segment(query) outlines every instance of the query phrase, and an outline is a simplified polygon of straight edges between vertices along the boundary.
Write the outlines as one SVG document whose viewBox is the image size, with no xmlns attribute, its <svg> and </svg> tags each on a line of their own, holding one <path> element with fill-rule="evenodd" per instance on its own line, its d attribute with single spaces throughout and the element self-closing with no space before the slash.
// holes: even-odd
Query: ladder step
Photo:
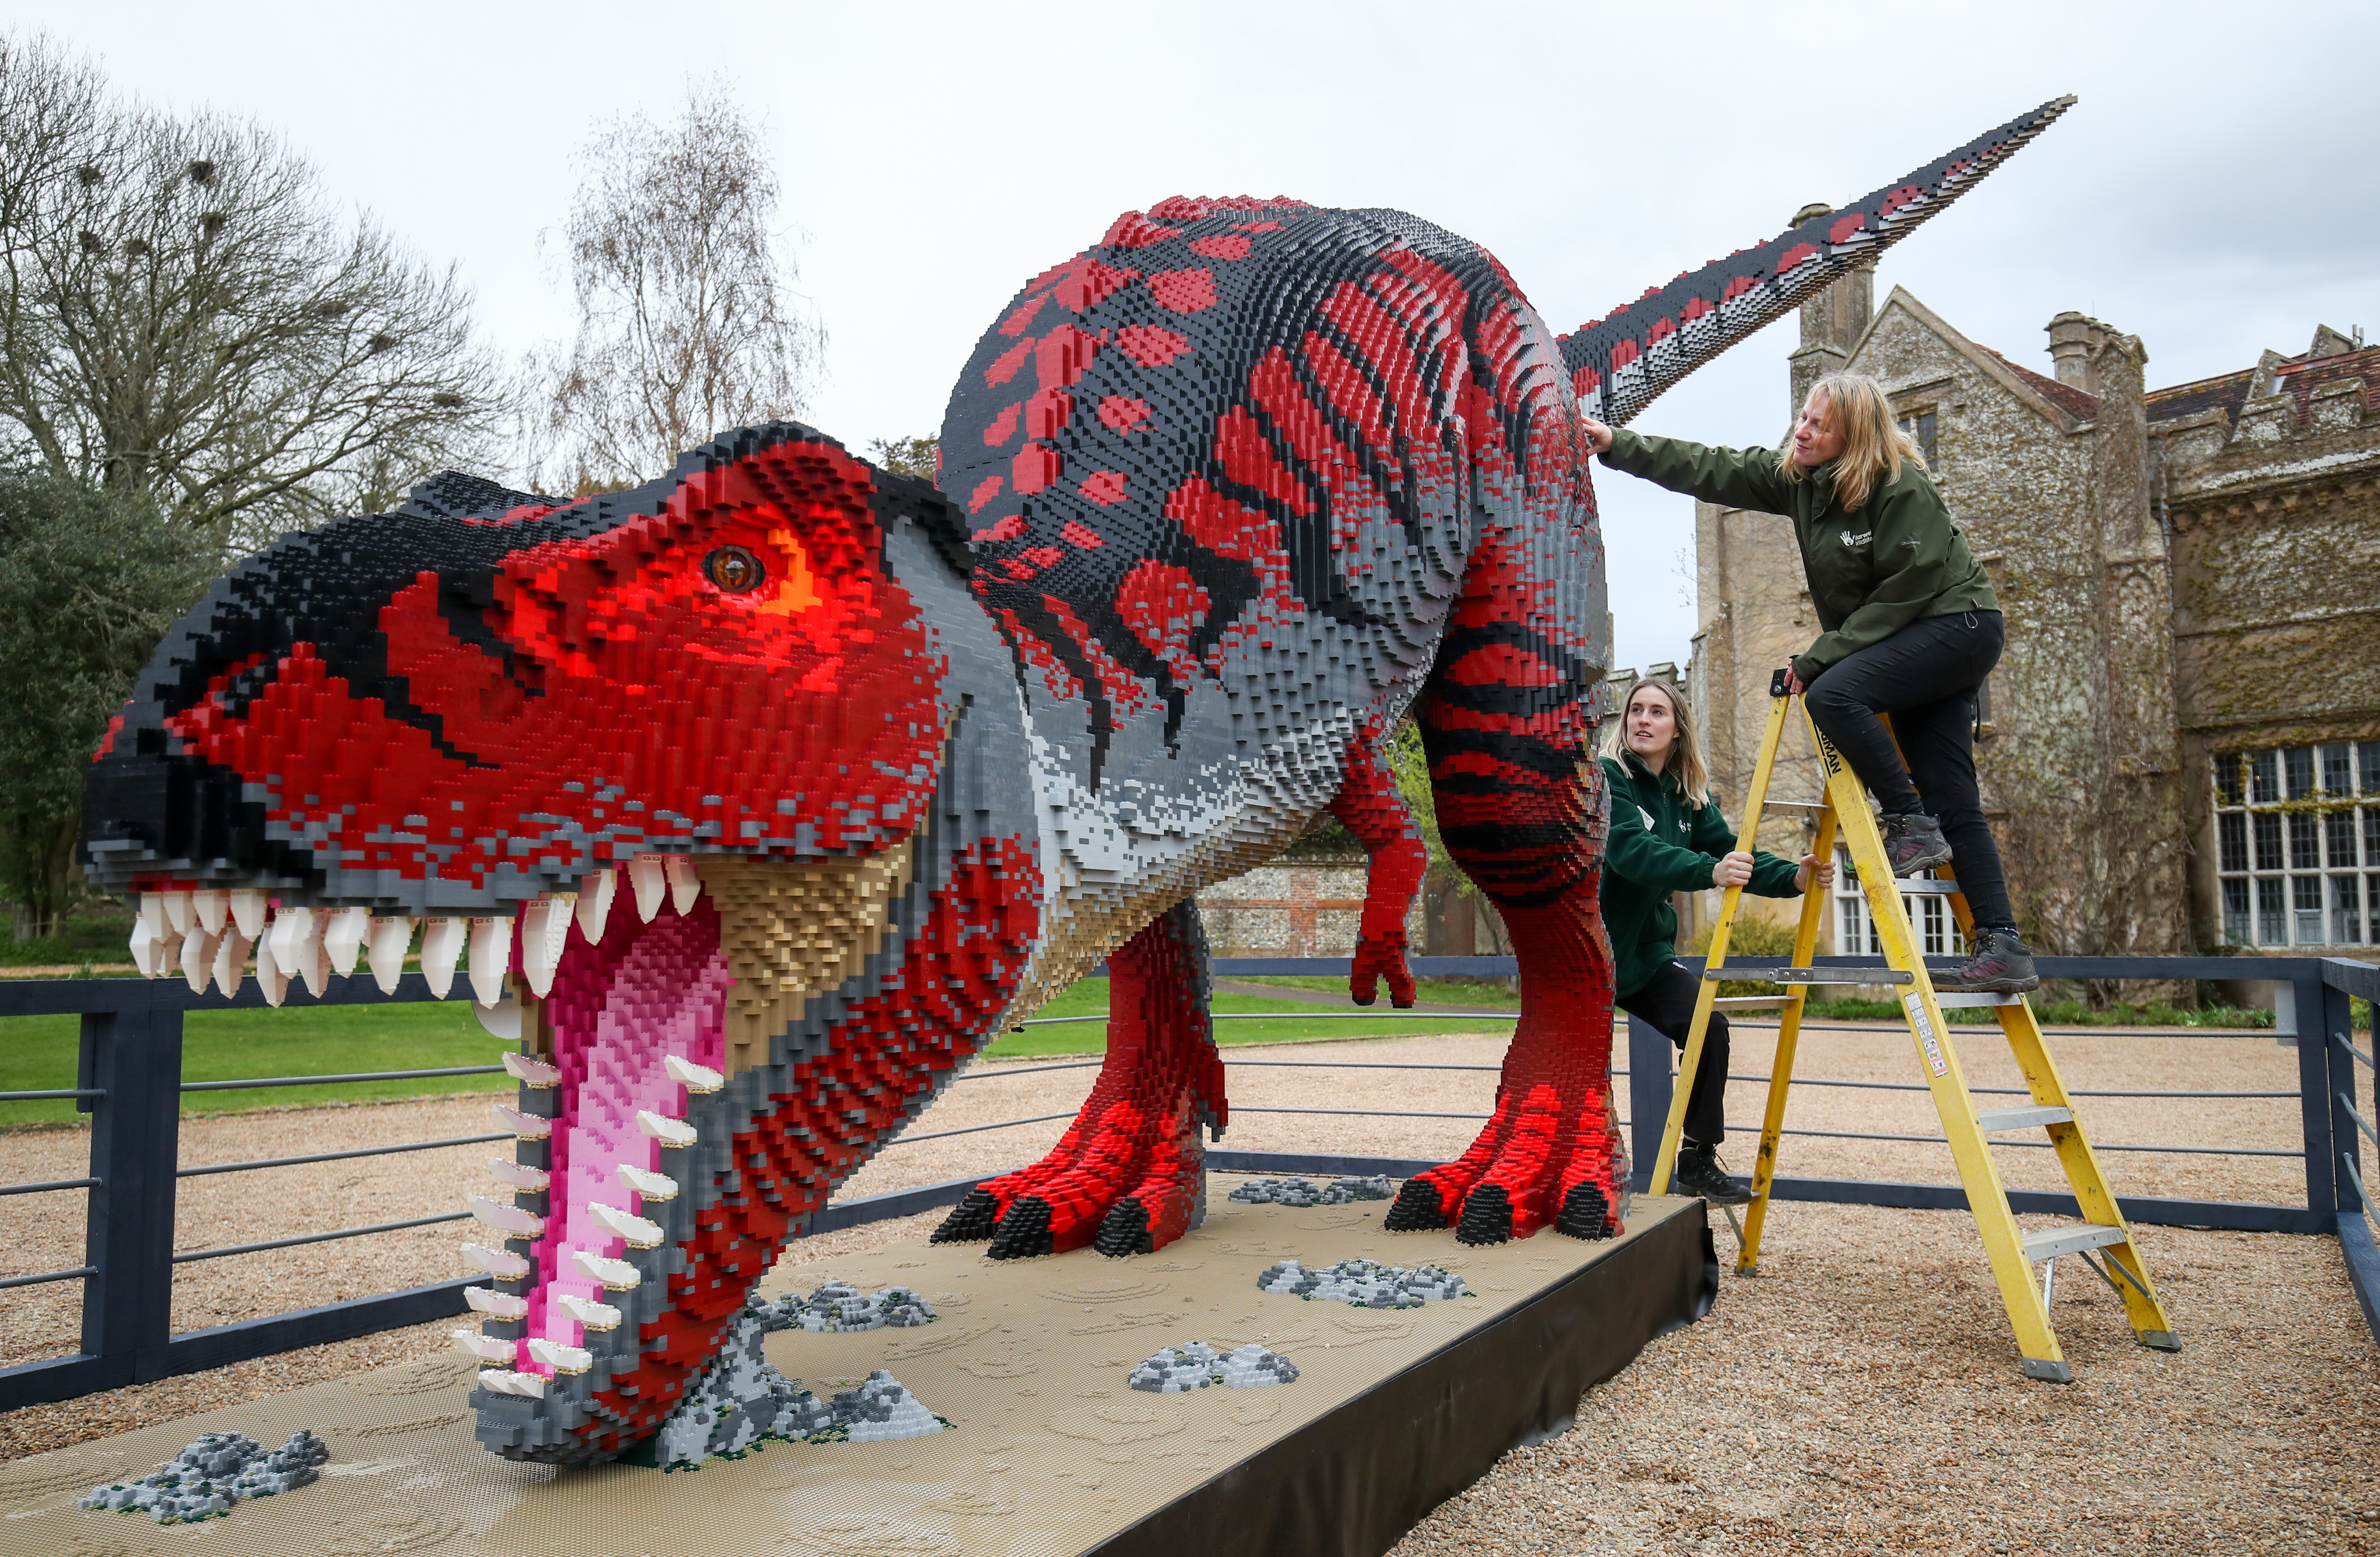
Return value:
<svg viewBox="0 0 2380 1557">
<path fill-rule="evenodd" d="M 1913 982 L 1913 976 L 1905 970 L 1884 967 L 1721 967 L 1704 968 L 1703 979 L 1706 981 L 1741 981 L 1788 984 L 1866 984 L 1870 983 L 1906 984 Z"/>
<path fill-rule="evenodd" d="M 2129 1235 L 2125 1227 L 2095 1224 L 2079 1224 L 2026 1234 L 2021 1241 L 2027 1260 L 2037 1262 L 2086 1249 L 2127 1242 Z"/>
<path fill-rule="evenodd" d="M 1784 800 L 1770 798 L 1764 801 L 1764 809 L 1776 809 L 1805 810 L 1815 812 L 1822 812 L 1829 808 L 1827 801 Z"/>
<path fill-rule="evenodd" d="M 1986 992 L 1949 992 L 1937 994 L 1937 1004 L 1943 1008 L 1971 1008 L 2012 1006 L 2022 1004 L 2024 997 L 2021 994 Z"/>
<path fill-rule="evenodd" d="M 1902 894 L 1923 896 L 1947 896 L 1960 894 L 1961 889 L 1955 880 L 1947 878 L 1915 877 L 1896 880 L 1895 885 Z"/>
<path fill-rule="evenodd" d="M 1773 1009 L 1790 1004 L 1793 997 L 1790 995 L 1755 995 L 1754 996 L 1720 997 L 1713 1001 L 1714 1008 L 1721 1010 Z"/>
<path fill-rule="evenodd" d="M 2004 1110 L 1977 1113 L 1976 1122 L 1979 1129 L 1986 1133 L 2073 1122 L 2072 1110 L 2065 1107 L 2045 1105 Z"/>
</svg>

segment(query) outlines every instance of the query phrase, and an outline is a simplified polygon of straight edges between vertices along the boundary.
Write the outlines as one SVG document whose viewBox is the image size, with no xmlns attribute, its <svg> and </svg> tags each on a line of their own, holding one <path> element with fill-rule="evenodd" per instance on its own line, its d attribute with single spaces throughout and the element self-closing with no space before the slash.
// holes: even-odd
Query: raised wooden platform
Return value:
<svg viewBox="0 0 2380 1557">
<path fill-rule="evenodd" d="M 1381 1234 L 1386 1201 L 1301 1210 L 1224 1200 L 1241 1175 L 1217 1174 L 1208 1224 L 1158 1256 L 1115 1262 L 1088 1251 L 1029 1261 L 990 1263 L 977 1247 L 902 1246 L 815 1265 L 794 1257 L 762 1284 L 771 1295 L 837 1277 L 868 1289 L 904 1283 L 927 1294 L 942 1317 L 922 1330 L 771 1336 L 773 1364 L 822 1394 L 886 1368 L 954 1429 L 886 1443 L 776 1443 L 743 1459 L 673 1474 L 620 1466 L 565 1474 L 492 1458 L 472 1441 L 467 1361 L 442 1357 L 333 1382 L 0 1466 L 0 1545 L 26 1552 L 329 1557 L 387 1551 L 446 1557 L 901 1557 L 1104 1553 L 1378 1553 L 1511 1447 L 1562 1429 L 1585 1389 L 1621 1369 L 1650 1338 L 1698 1318 L 1717 1289 L 1717 1267 L 1701 1201 L 1638 1198 L 1627 1237 L 1591 1245 L 1549 1233 L 1494 1249 L 1463 1248 L 1449 1234 Z M 322 1432 L 334 1455 L 322 1482 L 187 1528 L 74 1507 L 91 1485 L 141 1477 L 204 1431 L 239 1430 L 273 1447 L 299 1427 Z M 1257 1273 L 1286 1257 L 1315 1267 L 1358 1256 L 1408 1267 L 1431 1261 L 1462 1273 L 1475 1295 L 1415 1309 L 1372 1310 L 1261 1293 Z M 1288 1385 L 1160 1395 L 1128 1390 L 1126 1371 L 1159 1347 L 1196 1339 L 1220 1349 L 1258 1340 L 1297 1364 L 1302 1377 Z"/>
</svg>

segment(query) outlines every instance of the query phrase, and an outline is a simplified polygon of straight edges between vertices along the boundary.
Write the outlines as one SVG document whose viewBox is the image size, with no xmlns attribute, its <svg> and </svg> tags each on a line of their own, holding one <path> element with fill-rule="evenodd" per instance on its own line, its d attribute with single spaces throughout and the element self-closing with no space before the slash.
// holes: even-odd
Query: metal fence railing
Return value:
<svg viewBox="0 0 2380 1557">
<path fill-rule="evenodd" d="M 178 1334 L 170 1328 L 174 1269 L 184 1264 L 465 1220 L 461 1210 L 198 1249 L 173 1248 L 176 1186 L 181 1179 L 462 1147 L 512 1138 L 503 1131 L 298 1155 L 180 1166 L 180 1101 L 185 1093 L 499 1074 L 501 1065 L 191 1082 L 181 1079 L 183 1013 L 225 1004 L 172 980 L 91 979 L 0 982 L 0 1017 L 75 1015 L 82 1024 L 76 1087 L 0 1093 L 0 1101 L 72 1099 L 92 1116 L 89 1173 L 83 1177 L 0 1186 L 0 1197 L 87 1191 L 85 1257 L 80 1266 L 0 1278 L 0 1290 L 74 1281 L 82 1283 L 81 1343 L 74 1355 L 0 1369 L 0 1411 L 461 1314 L 469 1277 Z M 2380 967 L 2336 958 L 2040 958 L 2044 976 L 2059 979 L 2275 980 L 2284 991 L 2277 1040 L 2295 1047 L 2300 1086 L 2293 1091 L 2090 1090 L 2076 1096 L 2167 1100 L 2297 1100 L 2303 1140 L 2297 1150 L 2185 1143 L 2094 1142 L 2098 1150 L 2303 1159 L 2302 1205 L 2123 1197 L 2124 1214 L 2137 1222 L 2338 1235 L 2366 1320 L 2380 1338 L 2380 1217 L 2359 1156 L 2364 1138 L 2380 1148 L 2380 1084 L 2370 1043 L 2356 1047 L 2350 1001 L 2380 997 Z M 1673 1085 L 1673 1048 L 1658 1031 L 1629 1020 L 1627 1126 L 1640 1183 L 1653 1160 Z M 1778 1198 L 1933 1209 L 1964 1208 L 1959 1186 L 1781 1177 L 1772 1186 Z M 1430 1164 L 1419 1159 L 1217 1151 L 1208 1158 L 1216 1168 L 1283 1172 L 1410 1174 Z M 954 1203 L 977 1180 L 969 1178 L 829 1207 L 812 1219 L 814 1233 Z M 1512 1021 L 1512 1010 L 1216 1013 L 1220 1020 Z M 1265 1059 L 1232 1052 L 1230 1068 L 1494 1072 L 1492 1064 Z M 290 1004 L 340 1005 L 431 999 L 418 973 L 388 998 L 364 979 L 334 979 L 318 1001 L 293 988 Z M 1487 1114 L 1415 1109 L 1233 1106 L 1233 1113 L 1472 1120 Z M 1221 975 L 1345 974 L 1344 959 L 1218 959 Z M 1415 958 L 1423 976 L 1512 974 L 1512 958 Z M 1070 1118 L 1069 1110 L 897 1137 L 892 1147 Z M 2071 1195 L 2014 1189 L 2015 1210 L 2078 1214 Z M 961 1082 L 1096 1067 L 1094 1058 L 965 1073 Z M 1788 1135 L 1939 1143 L 1935 1136 L 1792 1128 Z M 1795 1085 L 1926 1091 L 1923 1084 L 1795 1077 Z M 1870 960 L 1821 958 L 1854 983 Z M 1026 1027 L 1103 1021 L 1103 1015 L 1033 1019 Z M 231 1005 L 263 1005 L 252 980 Z"/>
</svg>

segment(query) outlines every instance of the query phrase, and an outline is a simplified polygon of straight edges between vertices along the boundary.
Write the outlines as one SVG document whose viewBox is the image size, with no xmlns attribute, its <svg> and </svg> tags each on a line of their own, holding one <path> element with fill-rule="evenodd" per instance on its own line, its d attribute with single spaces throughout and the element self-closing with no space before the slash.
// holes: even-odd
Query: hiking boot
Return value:
<svg viewBox="0 0 2380 1557">
<path fill-rule="evenodd" d="M 1749 1190 L 1738 1186 L 1718 1166 L 1714 1147 L 1682 1142 L 1675 1169 L 1671 1175 L 1670 1193 L 1698 1197 L 1716 1206 L 1732 1206 L 1749 1203 L 1753 1198 Z"/>
<path fill-rule="evenodd" d="M 2024 993 L 2037 989 L 2040 983 L 2031 949 L 2025 945 L 2012 927 L 1978 928 L 1971 946 L 1971 959 L 1959 968 L 1934 976 L 1934 987 L 1940 992 Z"/>
<path fill-rule="evenodd" d="M 1894 877 L 1911 877 L 1950 862 L 1954 855 L 1937 820 L 1922 811 L 1881 818 L 1884 853 Z"/>
</svg>

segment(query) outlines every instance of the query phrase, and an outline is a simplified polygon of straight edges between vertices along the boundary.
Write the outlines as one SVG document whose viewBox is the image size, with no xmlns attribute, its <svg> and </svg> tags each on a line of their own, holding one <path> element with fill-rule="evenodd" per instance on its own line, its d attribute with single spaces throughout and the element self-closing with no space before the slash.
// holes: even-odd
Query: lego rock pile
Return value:
<svg viewBox="0 0 2380 1557">
<path fill-rule="evenodd" d="M 891 1285 L 869 1295 L 849 1283 L 830 1280 L 805 1297 L 789 1295 L 766 1306 L 771 1329 L 797 1328 L 811 1332 L 832 1332 L 868 1331 L 884 1327 L 907 1328 L 932 1323 L 938 1317 L 925 1298 L 907 1287 Z"/>
<path fill-rule="evenodd" d="M 1131 1390 L 1160 1393 L 1186 1393 L 1220 1384 L 1231 1387 L 1260 1387 L 1293 1381 L 1300 1374 L 1295 1366 L 1259 1344 L 1250 1343 L 1220 1355 L 1204 1342 L 1194 1341 L 1183 1347 L 1165 1347 L 1134 1367 L 1127 1377 Z"/>
<path fill-rule="evenodd" d="M 1309 1270 L 1294 1259 L 1270 1265 L 1257 1279 L 1258 1289 L 1271 1294 L 1342 1301 L 1359 1307 L 1380 1308 L 1416 1308 L 1426 1303 L 1472 1295 L 1462 1278 L 1430 1263 L 1410 1269 L 1359 1259 L 1342 1261 L 1318 1271 Z"/>
<path fill-rule="evenodd" d="M 1228 1198 L 1232 1202 L 1257 1204 L 1271 1203 L 1294 1208 L 1344 1204 L 1360 1200 L 1387 1200 L 1393 1195 L 1391 1182 L 1385 1174 L 1367 1177 L 1341 1177 L 1326 1188 L 1302 1177 L 1254 1179 L 1234 1188 Z"/>
<path fill-rule="evenodd" d="M 312 1484 L 329 1457 L 328 1448 L 313 1431 L 300 1429 L 279 1449 L 268 1452 L 257 1441 L 239 1433 L 210 1433 L 197 1439 L 153 1474 L 136 1482 L 98 1486 L 79 1500 L 79 1508 L 149 1514 L 158 1524 L 192 1523 L 226 1514 L 242 1499 L 271 1496 Z"/>
</svg>

